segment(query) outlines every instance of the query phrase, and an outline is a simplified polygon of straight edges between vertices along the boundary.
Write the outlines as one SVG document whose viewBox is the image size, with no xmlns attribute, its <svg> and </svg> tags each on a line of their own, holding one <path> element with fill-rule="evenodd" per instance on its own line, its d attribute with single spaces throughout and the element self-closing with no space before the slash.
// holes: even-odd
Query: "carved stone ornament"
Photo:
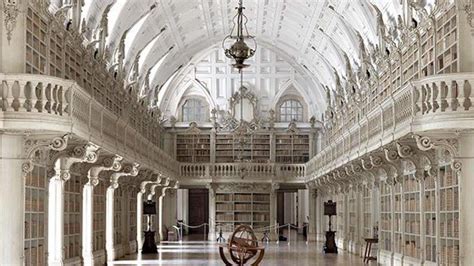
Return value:
<svg viewBox="0 0 474 266">
<path fill-rule="evenodd" d="M 12 33 L 16 26 L 17 20 L 17 18 L 20 12 L 19 8 L 16 0 L 3 0 L 3 5 L 4 21 L 8 43 L 9 45 L 12 37 Z"/>
<path fill-rule="evenodd" d="M 396 143 L 398 155 L 402 158 L 407 158 L 412 156 L 413 154 L 413 150 L 411 146 L 402 144 L 398 142 Z"/>
<path fill-rule="evenodd" d="M 464 6 L 464 10 L 466 13 L 466 18 L 468 25 L 472 28 L 474 28 L 474 11 L 472 9 L 472 1 Z"/>
<path fill-rule="evenodd" d="M 443 148 L 447 150 L 452 157 L 456 157 L 458 154 L 458 143 L 457 139 L 434 139 L 426 136 L 414 135 L 413 137 L 415 138 L 417 145 L 418 148 L 423 151 L 428 151 L 432 149 L 436 149 Z"/>
<path fill-rule="evenodd" d="M 22 164 L 22 170 L 24 174 L 30 173 L 33 169 L 33 163 L 42 161 L 46 160 L 45 153 L 48 148 L 54 151 L 62 151 L 66 149 L 70 137 L 68 133 L 66 135 L 55 137 L 51 140 L 50 138 L 38 139 L 26 139 L 24 145 L 25 149 L 24 150 L 27 161 Z"/>
<path fill-rule="evenodd" d="M 188 129 L 185 130 L 185 132 L 194 134 L 198 134 L 202 131 L 199 128 L 197 123 L 195 122 L 190 122 L 189 125 Z"/>
<path fill-rule="evenodd" d="M 237 192 L 239 191 L 244 192 L 248 191 L 248 192 L 252 191 L 253 192 L 270 192 L 272 186 L 269 184 L 244 183 L 243 183 L 220 183 L 217 187 L 217 191 L 222 192 Z"/>
</svg>

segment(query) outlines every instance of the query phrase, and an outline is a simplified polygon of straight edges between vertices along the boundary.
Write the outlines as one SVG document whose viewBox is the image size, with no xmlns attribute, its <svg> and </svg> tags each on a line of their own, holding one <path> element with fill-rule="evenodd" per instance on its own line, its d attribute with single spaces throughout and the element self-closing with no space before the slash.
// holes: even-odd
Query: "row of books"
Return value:
<svg viewBox="0 0 474 266">
<path fill-rule="evenodd" d="M 46 187 L 46 181 L 45 176 L 37 175 L 34 171 L 38 168 L 34 168 L 36 169 L 32 172 L 36 174 L 33 174 L 27 175 L 25 182 L 25 186 L 29 187 L 44 188 Z M 42 169 L 41 167 L 40 169 Z"/>
<path fill-rule="evenodd" d="M 440 197 L 441 201 L 440 203 L 440 207 L 442 211 L 457 210 L 459 209 L 459 193 L 457 189 L 449 188 L 447 189 L 442 189 L 440 192 Z"/>
<path fill-rule="evenodd" d="M 26 248 L 24 249 L 25 265 L 46 265 L 45 258 L 45 249 L 43 245 L 39 245 L 37 246 Z"/>
<path fill-rule="evenodd" d="M 240 213 L 236 213 L 238 214 L 235 214 L 235 220 L 240 221 L 248 221 L 252 220 L 252 218 L 251 214 Z"/>
<path fill-rule="evenodd" d="M 38 221 L 33 219 L 30 221 L 25 221 L 24 225 L 25 239 L 40 238 L 44 238 L 45 234 L 44 230 L 45 228 L 44 221 Z"/>
<path fill-rule="evenodd" d="M 225 210 L 229 210 L 229 211 L 233 210 L 233 205 L 231 204 L 226 204 L 218 203 L 216 204 L 216 208 L 218 211 Z"/>
<path fill-rule="evenodd" d="M 216 220 L 221 221 L 232 221 L 234 217 L 233 218 L 233 214 L 216 214 Z"/>
<path fill-rule="evenodd" d="M 441 248 L 440 261 L 441 265 L 459 265 L 459 245 L 454 245 L 452 246 L 442 246 Z"/>
<path fill-rule="evenodd" d="M 64 225 L 64 234 L 67 235 L 71 235 L 80 234 L 81 230 L 81 224 L 78 220 L 77 222 L 65 222 Z"/>
<path fill-rule="evenodd" d="M 442 220 L 440 222 L 440 233 L 441 237 L 455 237 L 455 238 L 459 237 L 459 222 L 458 218 L 452 218 L 454 219 Z"/>
<path fill-rule="evenodd" d="M 419 211 L 420 204 L 418 199 L 410 198 L 412 199 L 405 199 L 404 205 L 405 211 Z"/>
<path fill-rule="evenodd" d="M 28 212 L 28 211 L 41 212 L 45 211 L 44 200 L 43 196 L 38 199 L 34 199 L 36 198 L 31 199 L 25 198 L 25 211 Z"/>
</svg>

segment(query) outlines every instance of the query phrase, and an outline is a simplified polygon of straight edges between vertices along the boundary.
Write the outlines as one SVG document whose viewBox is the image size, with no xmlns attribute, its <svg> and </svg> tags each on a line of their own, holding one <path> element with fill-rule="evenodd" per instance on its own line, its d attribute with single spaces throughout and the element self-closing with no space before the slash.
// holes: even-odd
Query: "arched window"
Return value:
<svg viewBox="0 0 474 266">
<path fill-rule="evenodd" d="M 207 111 L 208 107 L 206 103 L 203 101 L 199 99 L 189 99 L 187 100 L 186 100 L 182 107 L 182 120 L 186 122 L 201 121 L 206 121 L 207 119 Z"/>
<path fill-rule="evenodd" d="M 280 106 L 280 121 L 283 122 L 299 121 L 299 122 L 303 121 L 303 107 L 301 103 L 297 100 L 291 99 L 289 100 L 285 100 Z"/>
</svg>

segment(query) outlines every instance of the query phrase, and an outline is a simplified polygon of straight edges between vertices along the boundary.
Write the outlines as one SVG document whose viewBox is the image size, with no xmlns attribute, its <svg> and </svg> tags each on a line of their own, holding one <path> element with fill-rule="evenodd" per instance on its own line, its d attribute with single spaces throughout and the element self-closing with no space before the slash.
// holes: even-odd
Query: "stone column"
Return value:
<svg viewBox="0 0 474 266">
<path fill-rule="evenodd" d="M 139 164 L 135 163 L 134 164 L 124 165 L 122 172 L 113 173 L 110 178 L 110 185 L 107 189 L 106 194 L 106 247 L 107 261 L 113 261 L 116 257 L 115 246 L 114 231 L 114 192 L 119 186 L 118 182 L 120 177 L 125 176 L 130 176 L 134 177 L 137 176 Z"/>
<path fill-rule="evenodd" d="M 210 241 L 214 241 L 217 239 L 216 236 L 216 231 L 215 229 L 216 225 L 215 221 L 216 217 L 216 198 L 215 200 L 216 194 L 216 184 L 208 184 L 207 186 L 209 193 L 209 218 L 208 222 L 209 226 L 208 240 Z"/>
<path fill-rule="evenodd" d="M 270 193 L 270 226 L 274 226 L 275 227 L 270 230 L 270 239 L 272 240 L 276 240 L 278 239 L 278 235 L 276 227 L 277 223 L 277 191 L 279 188 L 279 184 L 277 183 L 272 183 L 272 185 Z"/>
<path fill-rule="evenodd" d="M 309 222 L 308 235 L 308 239 L 307 237 L 308 242 L 313 242 L 317 241 L 317 230 L 318 222 L 321 218 L 318 212 L 318 195 L 317 190 L 313 187 L 308 187 L 310 195 L 309 196 Z"/>
<path fill-rule="evenodd" d="M 118 171 L 123 166 L 121 165 L 122 157 L 117 155 L 116 156 L 110 157 L 104 159 L 100 165 L 94 166 L 89 169 L 87 174 L 88 182 L 84 185 L 83 189 L 82 232 L 82 256 L 84 265 L 89 266 L 94 265 L 93 246 L 93 209 L 94 189 L 99 183 L 99 176 L 100 172 L 105 170 Z"/>
<path fill-rule="evenodd" d="M 157 193 L 158 211 L 158 218 L 157 216 L 158 221 L 158 225 L 157 232 L 158 230 L 159 239 L 160 243 L 163 239 L 164 241 L 163 228 L 163 199 L 165 196 L 167 187 L 161 187 L 161 188 L 158 194 Z"/>
<path fill-rule="evenodd" d="M 24 141 L 23 136 L 0 133 L 0 209 L 3 213 L 0 217 L 0 265 L 23 265 L 24 261 L 23 255 L 24 243 L 24 219 L 23 215 L 24 197 L 24 175 L 22 172 L 22 165 L 24 162 L 23 151 Z"/>
<path fill-rule="evenodd" d="M 95 145 L 90 143 L 83 146 L 77 146 L 73 149 L 68 151 L 59 153 L 54 161 L 54 173 L 49 182 L 48 214 L 48 265 L 63 265 L 63 251 L 64 229 L 64 183 L 70 179 L 70 167 L 75 163 L 83 162 L 90 163 L 94 163 L 97 159 L 97 153 L 98 147 Z"/>
<path fill-rule="evenodd" d="M 142 183 L 140 187 L 140 191 L 137 194 L 136 200 L 137 200 L 136 210 L 137 226 L 136 237 L 138 254 L 141 254 L 142 250 L 143 242 L 144 241 L 143 236 L 142 220 L 143 214 L 143 195 L 145 194 L 146 190 L 146 184 L 148 183 Z"/>
</svg>

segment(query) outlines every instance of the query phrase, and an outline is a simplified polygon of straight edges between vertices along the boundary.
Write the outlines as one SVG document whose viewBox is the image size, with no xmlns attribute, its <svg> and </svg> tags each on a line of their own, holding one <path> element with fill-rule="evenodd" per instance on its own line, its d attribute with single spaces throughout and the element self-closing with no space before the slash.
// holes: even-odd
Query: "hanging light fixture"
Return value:
<svg viewBox="0 0 474 266">
<path fill-rule="evenodd" d="M 254 55 L 257 48 L 257 44 L 255 38 L 249 34 L 246 26 L 248 19 L 243 13 L 244 8 L 243 5 L 243 0 L 239 0 L 239 6 L 235 8 L 237 9 L 237 13 L 233 19 L 233 26 L 230 34 L 225 37 L 222 43 L 223 48 L 227 57 L 236 61 L 231 65 L 236 68 L 241 72 L 243 68 L 250 66 L 244 63 L 244 61 L 250 58 Z M 251 41 L 251 48 L 246 41 Z M 230 41 L 234 40 L 234 42 Z"/>
</svg>

